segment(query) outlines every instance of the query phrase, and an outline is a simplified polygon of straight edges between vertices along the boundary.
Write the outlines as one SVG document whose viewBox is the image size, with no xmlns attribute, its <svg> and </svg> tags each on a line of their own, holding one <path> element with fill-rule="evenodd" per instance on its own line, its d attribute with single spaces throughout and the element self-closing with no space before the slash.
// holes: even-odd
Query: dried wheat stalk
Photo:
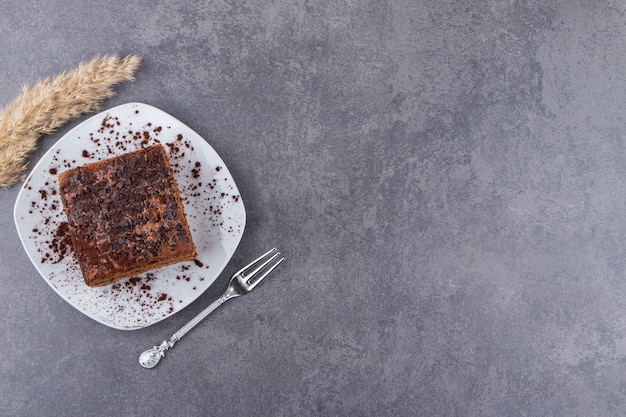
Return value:
<svg viewBox="0 0 626 417">
<path fill-rule="evenodd" d="M 0 187 L 8 187 L 20 180 L 28 167 L 28 160 L 32 151 L 36 149 L 38 138 L 44 134 L 48 134 L 77 116 L 98 109 L 104 99 L 114 95 L 112 88 L 115 84 L 132 79 L 141 62 L 141 58 L 131 55 L 121 58 L 115 54 L 96 58 L 86 63 L 82 63 L 75 69 L 69 72 L 65 72 L 53 80 L 49 77 L 42 81 L 38 81 L 32 88 L 24 87 L 21 95 L 0 112 Z"/>
</svg>

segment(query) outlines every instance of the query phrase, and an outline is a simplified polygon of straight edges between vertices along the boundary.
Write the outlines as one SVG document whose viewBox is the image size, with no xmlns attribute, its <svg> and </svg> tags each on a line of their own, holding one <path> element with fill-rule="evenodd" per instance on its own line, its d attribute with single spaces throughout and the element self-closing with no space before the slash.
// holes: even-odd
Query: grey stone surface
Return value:
<svg viewBox="0 0 626 417">
<path fill-rule="evenodd" d="M 247 206 L 248 224 L 242 243 L 222 277 L 192 305 L 171 318 L 143 330 L 128 332 L 110 329 L 82 315 L 53 293 L 29 262 L 13 226 L 12 211 L 19 186 L 0 191 L 0 308 L 1 314 L 0 415 L 7 416 L 569 416 L 622 416 L 626 414 L 626 153 L 626 9 L 622 1 L 300 1 L 52 1 L 4 0 L 0 6 L 0 104 L 9 104 L 21 87 L 103 53 L 139 53 L 146 60 L 135 82 L 121 85 L 106 107 L 132 101 L 153 104 L 183 121 L 207 139 L 229 165 Z M 273 244 L 283 249 L 289 262 L 253 295 L 224 306 L 179 344 L 160 366 L 150 371 L 139 368 L 137 354 L 182 326 L 220 293 L 236 267 Z M 42 140 L 35 159 L 79 121 Z"/>
</svg>

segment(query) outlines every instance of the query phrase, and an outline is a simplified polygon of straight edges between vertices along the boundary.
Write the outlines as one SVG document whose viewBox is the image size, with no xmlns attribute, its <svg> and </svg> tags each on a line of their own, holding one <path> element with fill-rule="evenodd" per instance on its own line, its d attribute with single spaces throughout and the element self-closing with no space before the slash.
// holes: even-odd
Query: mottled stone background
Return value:
<svg viewBox="0 0 626 417">
<path fill-rule="evenodd" d="M 626 416 L 626 114 L 626 7 L 622 1 L 406 1 L 153 1 L 3 0 L 0 6 L 0 105 L 9 104 L 23 85 L 74 67 L 77 63 L 105 53 L 139 53 L 145 60 L 135 82 L 121 85 L 106 107 L 134 101 L 156 105 L 195 129 L 221 154 L 237 181 L 248 212 L 248 227 L 237 253 L 217 283 L 183 312 L 144 330 L 126 332 L 110 329 L 75 311 L 46 285 L 23 252 L 11 216 L 19 186 L 0 191 L 0 314 L 0 416 Z M 247 260 L 275 244 L 285 252 L 289 261 L 253 294 L 226 305 L 179 343 L 162 364 L 150 371 L 138 367 L 138 353 L 169 336 L 221 293 L 230 275 Z M 42 140 L 36 158 L 79 121 Z"/>
</svg>

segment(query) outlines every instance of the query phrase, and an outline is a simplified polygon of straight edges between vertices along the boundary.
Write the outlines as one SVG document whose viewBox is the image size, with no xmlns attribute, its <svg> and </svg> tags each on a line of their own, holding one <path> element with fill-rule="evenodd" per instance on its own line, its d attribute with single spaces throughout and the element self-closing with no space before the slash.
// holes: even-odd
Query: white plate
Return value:
<svg viewBox="0 0 626 417">
<path fill-rule="evenodd" d="M 19 193 L 14 210 L 14 218 L 21 241 L 31 261 L 47 283 L 65 300 L 80 311 L 98 322 L 114 328 L 127 330 L 146 327 L 170 316 L 190 304 L 212 284 L 231 258 L 243 235 L 246 219 L 244 206 L 235 183 L 225 164 L 212 147 L 200 136 L 178 120 L 157 108 L 142 103 L 128 103 L 101 113 L 83 122 L 60 139 L 38 162 Z M 180 263 L 158 269 L 105 287 L 91 288 L 84 283 L 81 271 L 73 255 L 67 236 L 63 236 L 63 225 L 67 221 L 58 193 L 58 174 L 64 170 L 152 145 L 158 142 L 163 144 L 168 153 L 183 200 L 185 212 L 198 253 L 197 261 Z"/>
</svg>

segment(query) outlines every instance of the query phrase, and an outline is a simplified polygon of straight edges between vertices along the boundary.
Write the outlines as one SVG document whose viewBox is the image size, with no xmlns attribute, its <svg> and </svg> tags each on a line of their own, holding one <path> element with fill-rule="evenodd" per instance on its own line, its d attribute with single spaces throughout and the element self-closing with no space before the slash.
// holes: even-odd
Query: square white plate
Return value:
<svg viewBox="0 0 626 417">
<path fill-rule="evenodd" d="M 128 103 L 100 113 L 78 125 L 52 146 L 36 165 L 19 193 L 14 210 L 14 218 L 21 241 L 31 261 L 47 283 L 64 299 L 78 310 L 95 320 L 110 327 L 127 330 L 146 327 L 164 319 L 186 307 L 205 291 L 215 280 L 230 260 L 240 241 L 244 231 L 246 218 L 244 206 L 235 182 L 225 164 L 212 147 L 194 131 L 170 115 L 154 107 L 139 103 Z M 136 150 L 160 142 L 168 153 L 183 200 L 185 212 L 198 253 L 197 260 L 168 266 L 103 287 L 91 288 L 85 284 L 68 238 L 64 233 L 67 221 L 58 192 L 58 174 L 68 169 Z"/>
</svg>

